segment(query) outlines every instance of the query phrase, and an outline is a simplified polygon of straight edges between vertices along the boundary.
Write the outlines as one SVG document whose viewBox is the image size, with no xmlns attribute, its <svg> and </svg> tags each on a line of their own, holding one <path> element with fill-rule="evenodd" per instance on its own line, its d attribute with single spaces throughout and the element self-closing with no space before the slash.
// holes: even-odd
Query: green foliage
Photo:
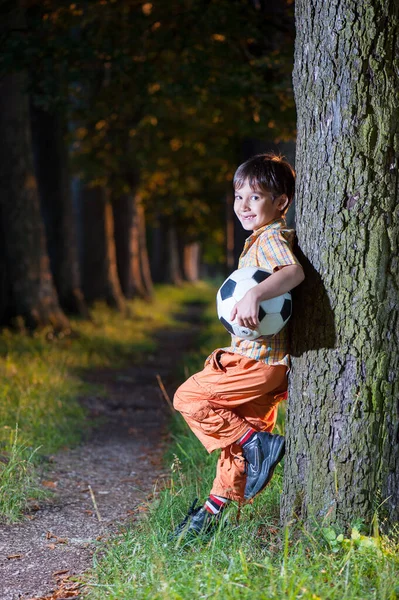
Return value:
<svg viewBox="0 0 399 600">
<path fill-rule="evenodd" d="M 18 425 L 10 433 L 8 441 L 3 440 L 2 449 L 3 454 L 0 457 L 0 521 L 14 522 L 19 520 L 21 512 L 25 511 L 28 507 L 30 498 L 41 498 L 46 496 L 46 492 L 39 487 L 35 473 L 33 462 L 35 452 L 20 444 L 18 437 Z"/>
</svg>

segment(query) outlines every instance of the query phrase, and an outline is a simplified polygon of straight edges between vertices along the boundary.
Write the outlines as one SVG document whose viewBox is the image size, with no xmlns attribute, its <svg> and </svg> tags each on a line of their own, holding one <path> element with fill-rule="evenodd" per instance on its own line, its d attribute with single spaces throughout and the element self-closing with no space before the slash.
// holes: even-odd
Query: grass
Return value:
<svg viewBox="0 0 399 600">
<path fill-rule="evenodd" d="M 183 600 L 209 599 L 216 600 L 271 600 L 275 599 L 294 600 L 393 600 L 399 598 L 399 538 L 370 537 L 355 524 L 347 537 L 331 528 L 317 527 L 311 534 L 298 525 L 282 529 L 279 522 L 279 502 L 282 484 L 282 467 L 277 468 L 270 486 L 250 505 L 244 506 L 239 513 L 236 506 L 229 507 L 226 512 L 227 526 L 220 529 L 214 537 L 188 543 L 171 541 L 168 536 L 175 526 L 182 520 L 194 498 L 204 499 L 209 491 L 214 475 L 216 456 L 208 455 L 180 418 L 172 420 L 172 441 L 166 462 L 170 470 L 170 480 L 168 486 L 155 491 L 153 500 L 141 508 L 141 518 L 102 546 L 92 571 L 87 577 L 86 595 L 89 600 L 138 600 L 142 599 Z M 199 342 L 199 348 L 180 369 L 186 375 L 200 368 L 204 358 L 215 347 L 227 344 L 215 319 L 208 313 Z M 280 430 L 283 431 L 283 412 L 280 416 Z"/>
<path fill-rule="evenodd" d="M 36 482 L 36 466 L 47 457 L 61 448 L 72 446 L 80 440 L 90 425 L 78 400 L 80 396 L 93 392 L 93 386 L 88 386 L 84 381 L 84 374 L 86 370 L 104 367 L 119 367 L 133 361 L 139 361 L 143 353 L 152 351 L 156 344 L 154 334 L 159 328 L 186 326 L 177 322 L 174 315 L 181 310 L 184 303 L 191 301 L 206 301 L 215 295 L 211 286 L 201 285 L 180 287 L 159 286 L 153 304 L 138 300 L 129 302 L 130 317 L 123 316 L 102 304 L 95 306 L 92 312 L 93 321 L 72 320 L 73 336 L 55 339 L 49 330 L 30 336 L 3 330 L 0 336 L 0 375 L 2 382 L 0 395 L 0 520 L 16 521 L 28 507 L 30 498 L 37 498 L 42 494 Z M 95 392 L 100 395 L 103 390 L 96 388 Z"/>
</svg>

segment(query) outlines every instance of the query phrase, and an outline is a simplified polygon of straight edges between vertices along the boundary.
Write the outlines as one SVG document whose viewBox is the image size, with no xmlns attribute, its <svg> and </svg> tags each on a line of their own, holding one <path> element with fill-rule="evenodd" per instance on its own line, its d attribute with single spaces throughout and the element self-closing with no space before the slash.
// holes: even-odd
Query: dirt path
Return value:
<svg viewBox="0 0 399 600">
<path fill-rule="evenodd" d="M 61 452 L 53 458 L 45 477 L 48 486 L 54 486 L 55 496 L 53 500 L 41 503 L 37 511 L 28 520 L 16 525 L 0 527 L 0 600 L 79 597 L 72 577 L 90 568 L 94 550 L 109 533 L 116 530 L 118 524 L 136 519 L 141 504 L 154 489 L 154 484 L 166 475 L 162 470 L 162 457 L 166 434 L 165 425 L 169 412 L 166 401 L 162 397 L 156 377 L 160 375 L 171 396 L 176 385 L 171 376 L 183 354 L 192 345 L 198 324 L 198 308 L 190 306 L 184 318 L 195 324 L 189 331 L 176 330 L 159 333 L 159 347 L 152 355 L 144 356 L 141 364 L 120 370 L 102 370 L 87 374 L 87 380 L 104 385 L 107 393 L 105 398 L 90 397 L 82 399 L 93 415 L 102 417 L 104 424 L 92 432 L 87 442 L 74 449 Z"/>
</svg>

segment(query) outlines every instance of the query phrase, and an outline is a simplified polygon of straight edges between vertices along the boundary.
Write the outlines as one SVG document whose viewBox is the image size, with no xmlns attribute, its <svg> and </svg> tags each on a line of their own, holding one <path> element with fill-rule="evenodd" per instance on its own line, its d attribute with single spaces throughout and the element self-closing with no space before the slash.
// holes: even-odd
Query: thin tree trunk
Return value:
<svg viewBox="0 0 399 600">
<path fill-rule="evenodd" d="M 0 323 L 7 323 L 11 315 L 10 314 L 12 303 L 11 291 L 10 286 L 10 279 L 8 275 L 7 268 L 6 254 L 4 237 L 1 234 L 0 239 Z"/>
<path fill-rule="evenodd" d="M 147 299 L 150 299 L 153 295 L 153 284 L 151 276 L 146 235 L 146 225 L 144 205 L 140 198 L 136 197 L 136 208 L 138 216 L 138 229 L 139 237 L 140 255 L 141 273 Z"/>
<path fill-rule="evenodd" d="M 385 0 L 338 0 L 309 2 L 298 0 L 296 4 L 297 30 L 294 82 L 298 113 L 297 184 L 297 232 L 307 276 L 295 304 L 296 319 L 293 325 L 293 355 L 287 423 L 287 448 L 282 509 L 284 521 L 289 521 L 295 514 L 310 524 L 315 519 L 347 526 L 357 517 L 370 522 L 375 512 L 390 525 L 399 520 L 399 479 L 398 376 L 399 369 L 398 276 L 398 191 L 399 121 L 398 108 L 399 4 Z"/>
<path fill-rule="evenodd" d="M 81 200 L 82 206 L 84 239 L 83 260 L 83 277 L 84 293 L 88 302 L 93 302 L 97 300 L 104 300 L 111 306 L 123 312 L 125 308 L 125 300 L 120 285 L 117 270 L 112 207 L 108 197 L 107 190 L 103 187 L 84 187 L 81 191 Z"/>
<path fill-rule="evenodd" d="M 76 220 L 73 209 L 68 163 L 69 159 L 67 147 L 65 141 L 65 125 L 63 117 L 60 113 L 46 111 L 31 104 L 32 126 L 38 184 L 46 228 L 47 247 L 49 254 L 52 271 L 61 306 L 65 311 L 87 317 L 88 313 L 81 289 L 76 233 Z"/>
<path fill-rule="evenodd" d="M 169 216 L 160 216 L 157 220 L 152 232 L 151 272 L 153 280 L 158 283 L 169 283 L 181 285 L 182 281 L 181 260 L 178 238 L 176 228 L 173 223 L 173 218 Z"/>
<path fill-rule="evenodd" d="M 150 264 L 152 280 L 156 283 L 161 283 L 165 281 L 165 267 L 166 245 L 166 233 L 162 218 L 158 216 L 155 220 L 154 224 L 151 227 L 151 243 Z"/>
<path fill-rule="evenodd" d="M 201 247 L 199 242 L 193 242 L 184 245 L 183 250 L 183 271 L 185 280 L 191 282 L 195 282 L 199 280 L 200 256 L 200 251 Z"/>
<path fill-rule="evenodd" d="M 169 219 L 166 234 L 167 249 L 165 271 L 165 281 L 177 285 L 182 285 L 182 275 L 180 265 L 179 249 L 178 247 L 177 230 L 171 219 Z"/>
<path fill-rule="evenodd" d="M 123 292 L 127 298 L 132 298 L 137 295 L 142 298 L 149 299 L 152 295 L 152 283 L 148 265 L 148 260 L 145 236 L 145 221 L 144 210 L 140 198 L 131 194 L 123 194 L 113 199 L 113 209 L 115 224 L 115 233 L 118 267 L 119 275 Z"/>
<path fill-rule="evenodd" d="M 0 156 L 0 220 L 4 246 L 6 269 L 12 304 L 6 311 L 8 315 L 20 318 L 29 329 L 50 324 L 57 330 L 66 329 L 70 326 L 59 305 L 50 270 L 45 242 L 44 229 L 41 218 L 36 179 L 34 174 L 27 88 L 27 79 L 24 72 L 4 76 L 0 82 L 0 129 L 1 133 Z M 24 27 L 24 12 L 17 4 L 7 15 L 3 15 L 3 25 L 15 29 Z"/>
<path fill-rule="evenodd" d="M 112 202 L 115 232 L 115 240 L 117 263 L 118 274 L 121 287 L 123 293 L 126 298 L 132 298 L 133 292 L 131 278 L 131 266 L 130 245 L 132 218 L 133 211 L 132 204 L 133 202 L 131 194 L 121 194 L 113 197 Z"/>
</svg>

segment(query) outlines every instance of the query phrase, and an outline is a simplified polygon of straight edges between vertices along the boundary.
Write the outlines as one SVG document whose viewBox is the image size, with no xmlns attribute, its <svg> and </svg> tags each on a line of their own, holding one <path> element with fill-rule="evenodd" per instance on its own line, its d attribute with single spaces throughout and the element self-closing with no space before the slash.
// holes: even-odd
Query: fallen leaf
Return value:
<svg viewBox="0 0 399 600">
<path fill-rule="evenodd" d="M 62 570 L 54 572 L 53 575 L 55 577 L 69 573 L 69 571 L 67 568 L 66 570 Z"/>
<path fill-rule="evenodd" d="M 87 510 L 89 509 L 83 511 L 90 516 L 92 516 L 94 514 L 92 510 Z"/>
<path fill-rule="evenodd" d="M 15 555 L 11 555 L 7 556 L 7 559 L 11 560 L 12 559 L 18 559 L 23 557 L 23 555 L 21 554 L 13 554 Z"/>
<path fill-rule="evenodd" d="M 56 535 L 49 531 L 46 534 L 46 538 L 49 539 L 55 539 L 56 541 L 56 543 L 62 543 L 60 544 L 68 543 L 68 538 L 63 538 Z"/>
<path fill-rule="evenodd" d="M 54 543 L 50 543 L 52 544 L 47 544 L 47 548 L 53 550 L 56 548 L 56 544 Z"/>
<path fill-rule="evenodd" d="M 75 583 L 66 582 L 63 579 L 58 585 L 57 589 L 51 594 L 52 595 L 30 598 L 27 600 L 65 600 L 69 598 L 76 598 L 80 596 L 81 584 Z"/>
<path fill-rule="evenodd" d="M 48 488 L 49 488 L 53 489 L 57 487 L 58 483 L 59 482 L 49 481 L 41 481 L 42 485 Z"/>
</svg>

